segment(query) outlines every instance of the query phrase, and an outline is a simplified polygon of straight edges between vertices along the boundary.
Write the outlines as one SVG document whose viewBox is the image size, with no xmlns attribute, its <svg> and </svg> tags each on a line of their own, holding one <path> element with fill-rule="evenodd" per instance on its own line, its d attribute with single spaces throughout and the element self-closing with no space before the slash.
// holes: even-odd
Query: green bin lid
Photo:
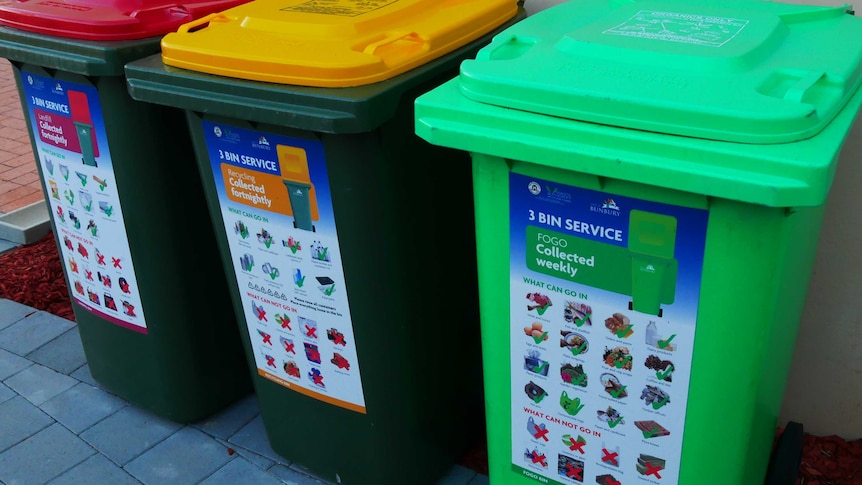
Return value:
<svg viewBox="0 0 862 485">
<path fill-rule="evenodd" d="M 462 63 L 459 87 L 463 95 L 475 101 L 547 115 L 633 129 L 724 141 L 764 144 L 790 142 L 812 137 L 823 129 L 850 99 L 862 80 L 862 19 L 847 15 L 849 7 L 820 7 L 745 0 L 580 0 L 555 6 L 523 21 L 500 34 L 472 60 Z"/>
<path fill-rule="evenodd" d="M 669 259 L 674 257 L 674 253 L 677 228 L 677 219 L 668 215 L 636 210 L 630 210 L 629 235 L 628 248 L 633 252 L 652 256 L 658 258 L 665 258 Z"/>
</svg>

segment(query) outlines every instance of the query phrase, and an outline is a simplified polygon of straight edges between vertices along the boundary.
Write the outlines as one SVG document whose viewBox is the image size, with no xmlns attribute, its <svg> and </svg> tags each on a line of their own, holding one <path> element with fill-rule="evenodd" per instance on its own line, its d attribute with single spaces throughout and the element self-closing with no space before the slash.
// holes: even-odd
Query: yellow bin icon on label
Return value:
<svg viewBox="0 0 862 485">
<path fill-rule="evenodd" d="M 277 145 L 276 148 L 281 171 L 282 180 L 288 192 L 291 214 L 294 218 L 294 224 L 296 228 L 309 231 L 314 231 L 313 221 L 319 220 L 319 216 L 316 193 L 310 177 L 306 153 L 304 149 L 285 145 Z"/>
</svg>

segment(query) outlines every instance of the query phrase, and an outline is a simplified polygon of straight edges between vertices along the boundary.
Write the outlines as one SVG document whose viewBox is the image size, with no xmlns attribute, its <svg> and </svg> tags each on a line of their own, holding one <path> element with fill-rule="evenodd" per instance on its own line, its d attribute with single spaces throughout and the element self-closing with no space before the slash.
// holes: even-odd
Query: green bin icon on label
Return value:
<svg viewBox="0 0 862 485">
<path fill-rule="evenodd" d="M 75 125 L 82 153 L 83 163 L 89 166 L 96 166 L 93 138 L 92 137 L 92 126 L 88 124 L 76 121 L 74 124 Z"/>
<path fill-rule="evenodd" d="M 305 150 L 301 148 L 283 145 L 277 145 L 278 158 L 282 173 L 283 183 L 287 190 L 292 214 L 296 228 L 309 231 L 314 231 L 313 221 L 319 219 L 317 203 L 314 187 L 311 182 Z"/>
<path fill-rule="evenodd" d="M 673 278 L 673 273 L 667 269 L 673 264 L 677 227 L 677 219 L 671 216 L 636 210 L 632 210 L 630 214 L 628 247 L 632 258 L 632 310 L 652 315 L 660 315 L 662 295 L 674 295 L 676 283 Z"/>
</svg>

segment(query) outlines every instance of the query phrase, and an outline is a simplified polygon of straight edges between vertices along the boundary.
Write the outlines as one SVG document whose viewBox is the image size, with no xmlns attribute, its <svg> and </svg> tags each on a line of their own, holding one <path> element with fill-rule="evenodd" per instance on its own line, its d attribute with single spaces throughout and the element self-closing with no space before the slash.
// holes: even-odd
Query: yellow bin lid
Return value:
<svg viewBox="0 0 862 485">
<path fill-rule="evenodd" d="M 518 11 L 517 0 L 257 0 L 246 4 L 184 24 L 177 32 L 166 35 L 161 42 L 163 61 L 166 65 L 235 78 L 318 87 L 343 87 L 364 85 L 388 79 L 424 64 L 467 44 L 515 17 Z"/>
</svg>

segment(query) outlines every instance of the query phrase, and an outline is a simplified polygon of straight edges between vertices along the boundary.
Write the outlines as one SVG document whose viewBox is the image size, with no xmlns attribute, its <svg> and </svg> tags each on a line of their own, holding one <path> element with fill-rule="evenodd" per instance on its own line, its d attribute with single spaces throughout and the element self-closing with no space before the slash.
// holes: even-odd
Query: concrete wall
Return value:
<svg viewBox="0 0 862 485">
<path fill-rule="evenodd" d="M 834 434 L 850 439 L 862 438 L 862 290 L 862 222 L 860 218 L 862 182 L 862 124 L 858 120 L 844 149 L 827 205 L 827 210 L 792 367 L 781 416 L 782 422 L 792 420 L 804 423 L 806 431 L 818 435 Z M 526 0 L 525 9 L 530 15 L 565 0 Z M 839 0 L 793 0 L 789 3 L 835 6 L 844 3 Z"/>
</svg>

